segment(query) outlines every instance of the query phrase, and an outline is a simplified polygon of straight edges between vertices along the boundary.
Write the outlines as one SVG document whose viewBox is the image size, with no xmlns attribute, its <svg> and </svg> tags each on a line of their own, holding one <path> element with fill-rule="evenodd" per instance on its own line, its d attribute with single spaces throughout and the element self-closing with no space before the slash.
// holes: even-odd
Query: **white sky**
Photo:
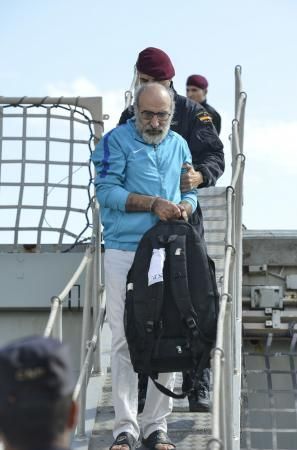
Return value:
<svg viewBox="0 0 297 450">
<path fill-rule="evenodd" d="M 206 1 L 192 0 L 182 2 L 163 0 L 147 2 L 103 0 L 53 0 L 49 1 L 31 0 L 1 0 L 0 5 L 1 24 L 0 31 L 1 52 L 0 75 L 0 95 L 8 96 L 85 95 L 103 95 L 104 111 L 112 117 L 106 124 L 106 131 L 116 123 L 124 104 L 124 93 L 130 86 L 137 53 L 147 46 L 155 46 L 163 49 L 170 55 L 176 70 L 175 87 L 180 94 L 185 94 L 185 81 L 188 75 L 199 72 L 209 79 L 209 102 L 221 113 L 223 122 L 222 139 L 225 145 L 227 165 L 230 165 L 228 136 L 231 130 L 234 104 L 234 67 L 239 63 L 242 67 L 243 88 L 248 93 L 244 151 L 247 157 L 244 186 L 244 223 L 250 229 L 297 229 L 297 209 L 295 205 L 297 164 L 297 118 L 295 112 L 297 101 L 297 60 L 296 56 L 297 38 L 297 2 L 293 0 Z M 228 169 L 218 184 L 227 185 L 230 181 L 230 170 Z"/>
</svg>

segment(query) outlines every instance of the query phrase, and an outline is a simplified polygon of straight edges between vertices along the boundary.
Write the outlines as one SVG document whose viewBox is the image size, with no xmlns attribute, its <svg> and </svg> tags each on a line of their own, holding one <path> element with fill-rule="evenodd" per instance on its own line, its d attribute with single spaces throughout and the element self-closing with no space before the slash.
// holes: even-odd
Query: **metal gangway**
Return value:
<svg viewBox="0 0 297 450">
<path fill-rule="evenodd" d="M 80 402 L 80 418 L 72 443 L 73 448 L 107 449 L 110 445 L 113 414 L 109 362 L 109 330 L 104 321 L 105 297 L 102 273 L 101 228 L 98 211 L 99 206 L 95 200 L 92 169 L 90 165 L 90 155 L 103 130 L 102 98 L 27 98 L 0 98 L 0 264 L 7 269 L 0 272 L 1 297 L 0 304 L 0 338 L 2 343 L 22 335 L 36 333 L 55 336 L 70 343 L 77 379 L 74 397 Z M 241 82 L 241 69 L 238 65 L 235 69 L 235 118 L 232 124 L 231 144 L 232 156 L 232 178 L 229 186 L 199 189 L 199 200 L 204 214 L 205 236 L 209 253 L 216 263 L 216 275 L 221 294 L 217 338 L 212 357 L 212 413 L 187 413 L 187 401 L 175 402 L 173 413 L 169 421 L 169 432 L 180 448 L 240 449 L 241 313 L 242 224 L 241 219 L 244 159 L 243 148 L 244 113 L 246 96 L 243 92 Z"/>
</svg>

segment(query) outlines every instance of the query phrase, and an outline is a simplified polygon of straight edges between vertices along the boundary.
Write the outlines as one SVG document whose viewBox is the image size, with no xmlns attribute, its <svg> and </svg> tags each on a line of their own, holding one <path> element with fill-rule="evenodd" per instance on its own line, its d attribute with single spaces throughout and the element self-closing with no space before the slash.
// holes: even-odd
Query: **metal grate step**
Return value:
<svg viewBox="0 0 297 450">
<path fill-rule="evenodd" d="M 168 432 L 172 440 L 181 448 L 185 450 L 189 450 L 206 449 L 207 441 L 210 435 L 211 429 L 211 417 L 210 413 L 192 413 L 188 412 L 187 400 L 174 401 L 174 410 L 168 420 Z M 114 412 L 112 406 L 111 383 L 111 375 L 108 371 L 97 412 L 96 421 L 89 446 L 89 450 L 108 450 L 113 440 L 112 432 Z M 177 385 L 181 382 L 181 374 L 178 375 Z M 145 449 L 140 443 L 138 449 Z M 138 421 L 141 423 L 141 414 Z"/>
<path fill-rule="evenodd" d="M 297 383 L 296 379 L 297 373 L 297 354 L 296 347 L 297 335 L 293 336 L 292 340 L 280 340 L 269 334 L 266 340 L 244 341 L 244 346 L 242 358 L 242 387 L 241 450 L 267 449 L 276 450 L 292 450 L 297 448 Z"/>
</svg>

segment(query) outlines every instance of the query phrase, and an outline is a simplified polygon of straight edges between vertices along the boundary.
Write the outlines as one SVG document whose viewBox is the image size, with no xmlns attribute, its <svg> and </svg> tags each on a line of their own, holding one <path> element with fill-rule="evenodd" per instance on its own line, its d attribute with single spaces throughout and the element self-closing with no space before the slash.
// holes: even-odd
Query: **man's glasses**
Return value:
<svg viewBox="0 0 297 450">
<path fill-rule="evenodd" d="M 158 120 L 162 122 L 163 121 L 167 121 L 171 115 L 171 113 L 165 112 L 157 112 L 157 113 L 150 111 L 145 111 L 147 110 L 141 112 L 141 114 L 142 118 L 146 120 L 152 120 L 154 116 L 157 116 Z"/>
</svg>

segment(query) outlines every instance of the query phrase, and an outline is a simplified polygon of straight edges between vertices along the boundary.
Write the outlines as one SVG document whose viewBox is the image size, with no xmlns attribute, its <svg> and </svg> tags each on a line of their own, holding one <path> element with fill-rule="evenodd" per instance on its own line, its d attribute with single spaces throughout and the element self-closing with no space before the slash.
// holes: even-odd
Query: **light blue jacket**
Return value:
<svg viewBox="0 0 297 450">
<path fill-rule="evenodd" d="M 167 136 L 159 145 L 155 146 L 145 143 L 137 131 L 134 119 L 130 119 L 127 123 L 116 128 L 105 135 L 97 145 L 91 157 L 95 165 L 97 174 L 95 182 L 97 196 L 100 206 L 102 222 L 104 227 L 105 248 L 135 251 L 140 240 L 144 233 L 160 219 L 155 214 L 148 212 L 125 212 L 125 205 L 129 194 L 134 193 L 153 196 L 158 196 L 178 204 L 182 200 L 189 202 L 192 206 L 192 212 L 197 208 L 197 189 L 181 194 L 180 189 L 180 178 L 183 164 L 192 162 L 191 155 L 186 141 L 178 134 L 170 130 Z"/>
</svg>

